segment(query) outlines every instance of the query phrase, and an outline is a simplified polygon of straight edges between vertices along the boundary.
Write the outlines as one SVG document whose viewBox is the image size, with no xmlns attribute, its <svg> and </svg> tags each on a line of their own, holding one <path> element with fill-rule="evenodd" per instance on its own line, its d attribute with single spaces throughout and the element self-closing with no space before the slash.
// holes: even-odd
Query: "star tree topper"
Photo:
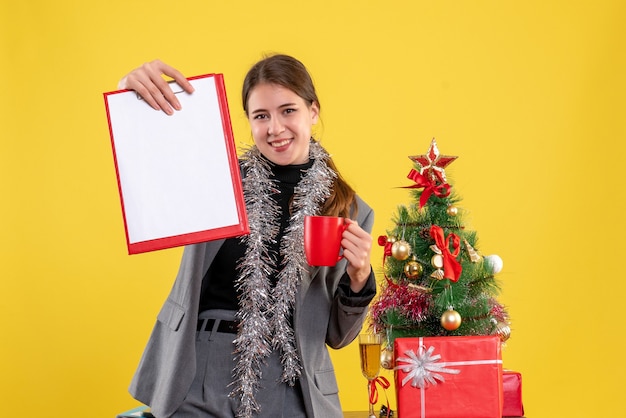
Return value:
<svg viewBox="0 0 626 418">
<path fill-rule="evenodd" d="M 413 156 L 408 157 L 420 166 L 420 174 L 427 177 L 432 181 L 436 183 L 446 183 L 445 168 L 456 159 L 459 158 L 456 156 L 440 155 L 435 139 L 433 138 L 429 149 L 426 154 Z"/>
</svg>

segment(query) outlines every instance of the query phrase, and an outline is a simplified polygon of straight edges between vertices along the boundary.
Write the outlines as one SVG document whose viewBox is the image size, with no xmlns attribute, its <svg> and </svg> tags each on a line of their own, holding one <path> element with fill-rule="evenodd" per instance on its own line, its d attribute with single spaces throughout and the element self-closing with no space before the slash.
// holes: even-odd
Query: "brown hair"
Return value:
<svg viewBox="0 0 626 418">
<path fill-rule="evenodd" d="M 300 61 L 290 56 L 277 54 L 265 58 L 255 64 L 249 71 L 244 80 L 242 91 L 242 100 L 244 112 L 248 115 L 248 98 L 253 88 L 260 84 L 276 84 L 291 90 L 311 106 L 315 102 L 319 109 L 322 109 L 311 77 L 306 68 Z M 337 177 L 334 182 L 331 194 L 323 206 L 321 213 L 329 216 L 356 217 L 357 210 L 355 192 L 340 175 L 333 161 L 329 157 L 327 165 L 337 173 Z"/>
</svg>

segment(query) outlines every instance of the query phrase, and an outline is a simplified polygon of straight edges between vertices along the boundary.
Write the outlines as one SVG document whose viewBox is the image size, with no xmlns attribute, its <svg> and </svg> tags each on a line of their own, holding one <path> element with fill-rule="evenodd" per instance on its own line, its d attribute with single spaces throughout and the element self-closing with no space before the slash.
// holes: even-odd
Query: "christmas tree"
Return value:
<svg viewBox="0 0 626 418">
<path fill-rule="evenodd" d="M 464 212 L 458 205 L 460 199 L 453 190 L 446 177 L 445 168 L 458 157 L 441 155 L 433 138 L 428 153 L 409 157 L 415 164 L 407 177 L 415 183 L 407 187 L 414 201 L 411 205 L 400 205 L 393 220 L 395 227 L 379 238 L 377 243 L 384 247 L 383 271 L 385 279 L 380 294 L 371 306 L 371 324 L 375 332 L 383 334 L 389 355 L 395 338 L 402 337 L 499 335 L 503 343 L 510 336 L 510 326 L 507 311 L 496 299 L 499 292 L 496 276 L 502 268 L 502 260 L 496 255 L 482 256 L 478 249 L 478 238 L 476 232 L 467 228 L 464 222 Z M 388 362 L 383 358 L 383 367 L 390 368 Z"/>
</svg>

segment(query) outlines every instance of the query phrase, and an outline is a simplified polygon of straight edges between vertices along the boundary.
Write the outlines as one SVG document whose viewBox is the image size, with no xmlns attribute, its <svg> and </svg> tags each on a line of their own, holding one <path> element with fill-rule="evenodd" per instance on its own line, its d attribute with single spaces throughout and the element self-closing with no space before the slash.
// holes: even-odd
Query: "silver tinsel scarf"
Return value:
<svg viewBox="0 0 626 418">
<path fill-rule="evenodd" d="M 283 268 L 278 273 L 276 286 L 272 288 L 270 278 L 276 271 L 277 260 L 269 252 L 270 243 L 276 243 L 280 227 L 281 210 L 272 196 L 280 192 L 271 177 L 271 166 L 255 146 L 250 149 L 241 157 L 245 176 L 242 181 L 250 231 L 249 235 L 242 237 L 242 241 L 246 246 L 246 252 L 239 266 L 239 275 L 236 281 L 236 286 L 241 295 L 237 315 L 241 325 L 235 343 L 236 364 L 234 372 L 233 390 L 230 394 L 241 402 L 236 417 L 247 418 L 260 410 L 255 398 L 265 360 L 273 350 L 279 350 L 283 369 L 281 381 L 293 386 L 301 374 L 302 366 L 297 350 L 294 332 L 289 323 L 291 318 L 298 288 L 303 276 L 308 270 L 304 252 L 304 216 L 316 215 L 330 194 L 336 174 L 327 164 L 329 156 L 320 144 L 311 140 L 309 156 L 313 163 L 295 188 L 292 203 L 292 212 L 287 229 L 280 242 L 280 254 L 283 259 Z"/>
</svg>

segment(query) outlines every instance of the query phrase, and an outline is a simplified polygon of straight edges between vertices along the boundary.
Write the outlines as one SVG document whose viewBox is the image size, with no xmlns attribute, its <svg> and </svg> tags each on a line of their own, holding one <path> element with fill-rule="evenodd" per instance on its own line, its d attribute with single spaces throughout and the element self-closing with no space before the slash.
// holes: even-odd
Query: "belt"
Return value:
<svg viewBox="0 0 626 418">
<path fill-rule="evenodd" d="M 212 332 L 215 322 L 215 321 L 219 321 L 216 332 L 236 334 L 238 331 L 238 322 L 234 321 L 223 320 L 217 319 L 199 319 L 197 323 L 197 331 L 203 331 Z"/>
</svg>

